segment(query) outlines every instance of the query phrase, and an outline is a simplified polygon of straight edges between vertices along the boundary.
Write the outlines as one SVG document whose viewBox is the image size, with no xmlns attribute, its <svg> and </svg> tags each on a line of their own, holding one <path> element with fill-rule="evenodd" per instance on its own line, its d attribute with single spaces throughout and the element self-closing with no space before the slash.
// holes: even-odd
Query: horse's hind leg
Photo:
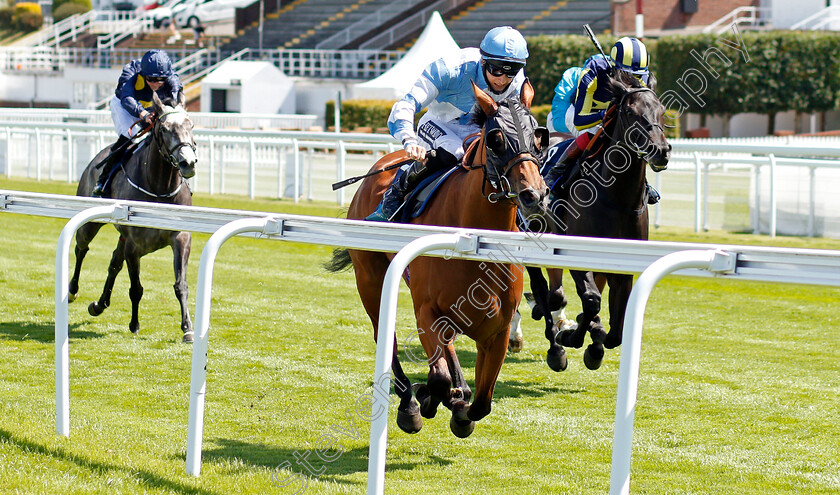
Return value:
<svg viewBox="0 0 840 495">
<path fill-rule="evenodd" d="M 379 323 L 379 311 L 383 284 L 389 261 L 384 254 L 364 251 L 350 251 L 355 273 L 357 288 L 363 305 L 371 321 L 374 331 L 374 339 L 376 341 Z M 416 433 L 422 428 L 422 420 L 418 403 L 414 400 L 411 383 L 403 371 L 398 356 L 397 342 L 395 340 L 392 367 L 395 394 L 401 399 L 398 408 L 397 423 L 400 429 L 408 433 Z M 386 394 L 390 391 L 381 391 Z M 376 377 L 378 381 L 382 377 Z"/>
<path fill-rule="evenodd" d="M 632 288 L 633 280 L 632 275 L 624 275 L 612 274 L 607 277 L 609 285 L 610 330 L 604 342 L 604 346 L 608 349 L 615 348 L 621 344 L 626 309 Z"/>
<path fill-rule="evenodd" d="M 191 248 L 191 234 L 188 232 L 181 232 L 173 236 L 171 244 L 174 257 L 174 270 L 175 278 L 174 291 L 180 305 L 181 315 L 181 329 L 183 333 L 183 342 L 193 342 L 194 333 L 193 326 L 189 313 L 188 304 L 187 266 Z"/>
<path fill-rule="evenodd" d="M 140 254 L 133 243 L 127 243 L 126 248 L 125 259 L 130 281 L 129 296 L 131 301 L 132 311 L 129 328 L 132 333 L 137 334 L 140 328 L 138 316 L 139 310 L 139 303 L 142 298 L 143 292 L 143 288 L 140 282 Z"/>
<path fill-rule="evenodd" d="M 88 311 L 91 316 L 99 316 L 110 304 L 110 299 L 114 284 L 117 276 L 122 269 L 125 258 L 125 246 L 126 242 L 124 237 L 120 236 L 117 246 L 113 252 L 111 260 L 109 264 L 108 275 L 101 295 L 98 301 L 91 302 L 88 307 Z"/>
<path fill-rule="evenodd" d="M 69 302 L 73 302 L 77 296 L 79 288 L 79 281 L 81 268 L 84 259 L 89 250 L 89 244 L 104 224 L 100 223 L 87 223 L 76 231 L 75 262 L 74 272 L 69 284 Z"/>
</svg>

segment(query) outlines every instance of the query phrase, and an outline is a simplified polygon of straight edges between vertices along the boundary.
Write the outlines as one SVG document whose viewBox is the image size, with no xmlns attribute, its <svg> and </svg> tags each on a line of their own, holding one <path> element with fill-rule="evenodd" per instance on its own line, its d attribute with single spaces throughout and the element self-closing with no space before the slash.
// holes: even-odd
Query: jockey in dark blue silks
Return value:
<svg viewBox="0 0 840 495">
<path fill-rule="evenodd" d="M 156 92 L 160 99 L 169 98 L 177 99 L 183 87 L 179 77 L 173 70 L 170 58 L 165 51 L 154 49 L 145 53 L 141 59 L 131 61 L 123 67 L 114 96 L 110 102 L 111 116 L 119 137 L 116 143 L 111 148 L 110 154 L 102 166 L 102 170 L 91 194 L 95 197 L 101 197 L 112 168 L 121 161 L 130 140 L 130 129 L 139 119 L 151 125 L 154 115 L 148 110 L 152 105 L 152 92 Z"/>
<path fill-rule="evenodd" d="M 613 70 L 619 70 L 633 75 L 646 87 L 649 83 L 651 76 L 649 69 L 649 56 L 645 46 L 638 38 L 622 37 L 613 45 L 609 57 L 598 55 L 588 58 L 580 74 L 572 102 L 567 111 L 565 121 L 568 130 L 575 138 L 559 158 L 546 179 L 546 183 L 551 187 L 564 172 L 567 164 L 572 163 L 580 156 L 594 134 L 602 127 L 605 114 L 613 95 L 607 82 Z M 660 198 L 659 193 L 648 185 L 648 204 L 656 204 Z M 553 119 L 557 122 L 558 116 L 554 114 Z"/>
<path fill-rule="evenodd" d="M 394 137 L 402 142 L 408 158 L 415 161 L 400 170 L 374 213 L 368 216 L 366 220 L 387 221 L 394 216 L 405 196 L 416 184 L 436 171 L 455 166 L 465 154 L 463 142 L 466 137 L 480 130 L 472 115 L 476 100 L 472 88 L 473 82 L 498 102 L 518 94 L 525 80 L 523 69 L 529 54 L 524 36 L 510 26 L 492 28 L 485 36 L 479 48 L 466 48 L 451 56 L 444 57 L 427 66 L 410 91 L 393 105 L 388 122 L 389 130 Z M 419 121 L 416 134 L 414 128 L 414 115 L 428 106 L 428 111 Z M 435 150 L 435 154 L 427 156 L 427 150 Z"/>
</svg>

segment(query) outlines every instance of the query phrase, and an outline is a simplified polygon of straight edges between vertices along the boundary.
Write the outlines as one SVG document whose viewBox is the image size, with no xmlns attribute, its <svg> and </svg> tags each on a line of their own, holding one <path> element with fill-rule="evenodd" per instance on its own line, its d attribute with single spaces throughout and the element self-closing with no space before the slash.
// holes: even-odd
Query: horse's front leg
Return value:
<svg viewBox="0 0 840 495">
<path fill-rule="evenodd" d="M 139 307 L 139 303 L 142 298 L 143 292 L 143 288 L 140 281 L 140 254 L 133 243 L 129 242 L 126 245 L 125 258 L 130 280 L 129 296 L 131 301 L 132 310 L 131 319 L 129 326 L 130 331 L 136 335 L 139 331 L 139 321 L 138 317 Z"/>
<path fill-rule="evenodd" d="M 561 343 L 565 345 L 580 348 L 583 344 L 586 333 L 590 332 L 593 343 L 587 348 L 584 354 L 584 362 L 587 368 L 594 370 L 600 367 L 604 353 L 603 342 L 607 336 L 600 322 L 599 314 L 601 306 L 601 293 L 596 282 L 595 275 L 591 272 L 584 272 L 572 270 L 571 273 L 576 285 L 577 292 L 582 304 L 582 313 L 577 316 L 578 327 L 574 330 L 567 330 L 560 333 Z"/>
<path fill-rule="evenodd" d="M 471 434 L 474 429 L 474 422 L 483 419 L 491 412 L 492 397 L 498 376 L 506 355 L 508 332 L 501 331 L 486 342 L 477 343 L 477 350 L 475 370 L 475 390 L 474 399 L 471 404 L 461 403 L 454 404 L 452 417 L 450 423 L 450 428 L 453 433 L 460 438 L 465 438 Z"/>
<path fill-rule="evenodd" d="M 172 237 L 171 245 L 174 259 L 174 270 L 175 278 L 174 291 L 180 305 L 181 313 L 181 329 L 183 333 L 183 342 L 193 342 L 194 333 L 193 326 L 190 316 L 188 306 L 188 295 L 187 268 L 191 247 L 191 234 L 188 232 L 180 232 Z"/>
<path fill-rule="evenodd" d="M 633 279 L 632 275 L 609 274 L 607 278 L 609 285 L 610 330 L 605 340 L 604 344 L 607 349 L 615 348 L 621 344 L 625 315 L 628 302 L 633 283 Z"/>
<path fill-rule="evenodd" d="M 88 311 L 91 316 L 99 316 L 110 304 L 110 298 L 117 275 L 122 269 L 125 258 L 125 249 L 126 243 L 125 239 L 121 234 L 117 246 L 113 252 L 111 260 L 109 264 L 108 275 L 101 295 L 98 301 L 91 302 L 88 307 Z"/>
<path fill-rule="evenodd" d="M 568 303 L 563 286 L 562 278 L 563 276 L 563 269 L 548 268 L 546 272 L 548 276 L 549 284 L 549 306 L 552 311 L 552 316 L 559 331 L 576 327 L 576 323 L 572 320 L 568 319 L 565 313 L 565 309 Z"/>
</svg>

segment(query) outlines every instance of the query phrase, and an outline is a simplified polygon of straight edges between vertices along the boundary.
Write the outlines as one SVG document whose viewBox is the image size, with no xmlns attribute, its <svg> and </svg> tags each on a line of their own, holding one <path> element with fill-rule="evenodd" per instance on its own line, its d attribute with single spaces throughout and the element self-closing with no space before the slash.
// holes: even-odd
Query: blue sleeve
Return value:
<svg viewBox="0 0 840 495">
<path fill-rule="evenodd" d="M 578 130 L 584 130 L 594 126 L 603 120 L 604 110 L 596 110 L 594 107 L 595 102 L 594 95 L 598 87 L 598 79 L 596 70 L 585 68 L 581 74 L 580 80 L 577 86 L 574 102 L 575 111 L 574 124 Z"/>
<path fill-rule="evenodd" d="M 160 99 L 171 98 L 177 102 L 179 93 L 183 90 L 183 86 L 177 73 L 173 73 L 173 75 L 169 76 L 160 90 L 159 95 Z"/>
<path fill-rule="evenodd" d="M 551 110 L 552 116 L 552 124 L 555 130 L 561 132 L 570 132 L 566 125 L 565 116 L 573 101 L 579 77 L 583 69 L 582 67 L 573 67 L 566 70 L 555 88 L 555 93 L 552 102 Z"/>
<path fill-rule="evenodd" d="M 135 64 L 131 62 L 123 68 L 118 84 L 116 95 L 120 100 L 122 106 L 132 115 L 139 118 L 140 113 L 144 110 L 135 97 L 135 86 L 139 72 L 138 68 L 140 64 Z"/>
</svg>

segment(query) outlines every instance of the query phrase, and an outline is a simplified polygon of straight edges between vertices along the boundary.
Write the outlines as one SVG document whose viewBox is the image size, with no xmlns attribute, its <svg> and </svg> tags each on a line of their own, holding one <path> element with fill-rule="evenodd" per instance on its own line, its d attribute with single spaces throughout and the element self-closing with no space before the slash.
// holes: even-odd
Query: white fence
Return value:
<svg viewBox="0 0 840 495">
<path fill-rule="evenodd" d="M 196 339 L 193 348 L 186 472 L 198 476 L 200 472 L 213 262 L 220 247 L 230 236 L 250 235 L 265 239 L 350 247 L 356 249 L 398 252 L 386 273 L 380 310 L 374 382 L 389 388 L 390 376 L 388 369 L 393 350 L 397 297 L 400 278 L 409 261 L 422 254 L 480 261 L 504 261 L 530 265 L 584 269 L 623 273 L 642 273 L 630 296 L 620 361 L 610 487 L 610 494 L 629 494 L 630 466 L 644 308 L 657 282 L 669 273 L 815 285 L 840 286 L 840 251 L 612 240 L 422 226 L 409 226 L 314 217 L 153 204 L 0 190 L 0 212 L 71 218 L 60 234 L 56 258 L 55 312 L 56 378 L 56 432 L 69 436 L 68 272 L 70 244 L 76 230 L 89 221 L 213 233 L 201 254 L 196 301 Z M 368 494 L 384 494 L 388 417 L 387 412 L 376 419 L 371 426 L 368 481 Z"/>
<path fill-rule="evenodd" d="M 663 201 L 652 210 L 652 225 L 692 227 L 696 230 L 719 229 L 757 233 L 840 237 L 840 218 L 835 213 L 840 207 L 840 197 L 833 192 L 840 189 L 840 137 L 780 137 L 759 138 L 671 140 L 674 150 L 669 170 L 659 174 L 649 173 L 649 181 L 663 193 Z M 314 116 L 282 116 L 194 113 L 200 160 L 198 174 L 190 183 L 197 192 L 327 201 L 345 204 L 359 184 L 333 192 L 331 183 L 366 172 L 381 153 L 398 149 L 398 143 L 389 135 L 312 132 L 273 131 L 264 128 L 290 125 L 303 130 Z M 75 182 L 94 155 L 114 138 L 107 112 L 64 111 L 0 109 L 0 175 Z M 50 118 L 56 120 L 48 124 L 42 122 Z"/>
</svg>

